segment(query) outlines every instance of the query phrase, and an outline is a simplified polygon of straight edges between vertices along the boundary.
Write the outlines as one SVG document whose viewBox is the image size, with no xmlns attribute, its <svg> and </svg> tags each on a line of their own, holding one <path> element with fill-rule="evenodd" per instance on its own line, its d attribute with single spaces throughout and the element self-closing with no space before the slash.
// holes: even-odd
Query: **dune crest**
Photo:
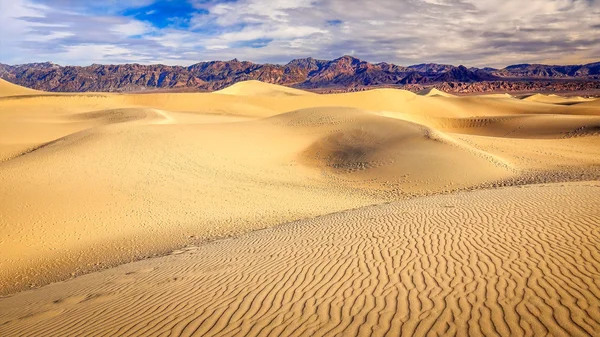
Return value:
<svg viewBox="0 0 600 337">
<path fill-rule="evenodd" d="M 217 94 L 222 94 L 244 96 L 307 96 L 316 95 L 313 93 L 284 86 L 253 80 L 247 81 L 239 82 L 228 87 L 214 92 Z"/>
<path fill-rule="evenodd" d="M 457 96 L 444 92 L 432 87 L 432 88 L 425 89 L 417 93 L 418 95 L 430 97 L 437 97 L 435 96 L 442 97 L 455 97 Z"/>
<path fill-rule="evenodd" d="M 534 102 L 552 104 L 558 104 L 579 103 L 593 101 L 579 96 L 569 97 L 564 97 L 554 94 L 547 95 L 543 94 L 534 94 L 524 98 L 524 100 Z"/>
<path fill-rule="evenodd" d="M 9 82 L 2 79 L 0 79 L 0 97 L 18 96 L 27 95 L 31 95 L 42 94 L 43 92 L 32 89 L 26 88 Z"/>
</svg>

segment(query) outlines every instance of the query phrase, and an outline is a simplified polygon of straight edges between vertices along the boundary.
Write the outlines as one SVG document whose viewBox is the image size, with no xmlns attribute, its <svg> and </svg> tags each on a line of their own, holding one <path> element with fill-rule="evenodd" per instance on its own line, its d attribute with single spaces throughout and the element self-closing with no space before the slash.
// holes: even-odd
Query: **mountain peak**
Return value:
<svg viewBox="0 0 600 337">
<path fill-rule="evenodd" d="M 357 61 L 361 61 L 361 60 L 353 56 L 349 55 L 344 55 L 340 57 L 334 60 L 334 61 L 341 60 L 346 60 Z"/>
</svg>

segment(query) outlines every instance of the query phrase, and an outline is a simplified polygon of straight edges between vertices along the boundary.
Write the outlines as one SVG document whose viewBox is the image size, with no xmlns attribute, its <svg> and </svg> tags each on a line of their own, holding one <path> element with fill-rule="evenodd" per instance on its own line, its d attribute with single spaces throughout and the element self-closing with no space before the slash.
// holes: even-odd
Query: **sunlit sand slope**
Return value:
<svg viewBox="0 0 600 337">
<path fill-rule="evenodd" d="M 134 263 L 0 299 L 0 335 L 5 336 L 116 336 L 400 336 L 458 335 L 463 336 L 596 336 L 600 330 L 600 255 L 597 250 L 600 245 L 600 185 L 597 181 L 507 188 L 420 198 L 332 214 L 175 252 L 170 256 Z"/>
<path fill-rule="evenodd" d="M 507 138 L 538 139 L 560 139 L 596 135 L 600 134 L 600 116 L 562 115 L 536 115 L 529 114 L 525 115 L 516 115 L 496 117 L 448 118 L 443 118 L 424 120 L 423 123 L 428 124 L 441 130 L 456 133 Z"/>
<path fill-rule="evenodd" d="M 427 88 L 429 89 L 425 89 L 417 93 L 419 95 L 424 96 L 428 96 L 432 97 L 436 96 L 447 97 L 455 97 L 455 96 L 439 90 L 434 88 Z"/>
<path fill-rule="evenodd" d="M 534 102 L 553 104 L 563 104 L 578 103 L 585 102 L 593 100 L 591 99 L 587 99 L 583 97 L 578 96 L 574 97 L 564 97 L 557 95 L 552 94 L 548 95 L 540 94 L 535 94 L 524 98 L 524 100 Z"/>
<path fill-rule="evenodd" d="M 1 79 L 0 80 L 0 97 L 15 96 L 26 95 L 30 95 L 41 94 L 42 92 L 35 90 L 19 86 Z"/>
<path fill-rule="evenodd" d="M 310 139 L 291 137 L 282 129 L 254 122 L 230 123 L 208 123 L 179 124 L 166 118 L 156 111 L 133 110 L 127 113 L 130 121 L 109 124 L 77 132 L 0 163 L 0 194 L 2 217 L 2 244 L 6 251 L 2 254 L 0 283 L 4 289 L 12 289 L 15 284 L 43 283 L 108 265 L 162 252 L 209 237 L 225 235 L 364 205 L 381 202 L 382 198 L 371 196 L 352 187 L 336 187 L 317 170 L 301 165 L 296 158 Z"/>
<path fill-rule="evenodd" d="M 309 92 L 278 85 L 252 80 L 250 81 L 240 82 L 221 90 L 214 92 L 216 94 L 238 95 L 243 96 L 266 96 L 270 97 L 281 96 L 312 96 L 317 94 Z"/>
</svg>

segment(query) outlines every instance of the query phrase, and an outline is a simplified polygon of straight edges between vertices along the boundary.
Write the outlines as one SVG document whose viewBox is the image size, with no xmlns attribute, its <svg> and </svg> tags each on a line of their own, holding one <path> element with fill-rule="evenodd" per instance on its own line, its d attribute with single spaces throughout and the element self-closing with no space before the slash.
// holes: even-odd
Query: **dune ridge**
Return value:
<svg viewBox="0 0 600 337">
<path fill-rule="evenodd" d="M 249 81 L 239 82 L 228 87 L 214 92 L 212 93 L 218 94 L 252 96 L 266 96 L 270 97 L 277 96 L 312 96 L 316 94 L 310 92 L 274 84 L 266 83 L 255 80 L 251 80 Z"/>
<path fill-rule="evenodd" d="M 438 96 L 443 97 L 456 97 L 456 96 L 442 91 L 432 87 L 432 88 L 425 89 L 417 93 L 418 95 L 432 97 Z"/>
<path fill-rule="evenodd" d="M 6 81 L 0 78 L 0 98 L 5 97 L 15 96 L 30 95 L 41 94 L 42 92 L 32 89 L 23 87 Z"/>
<path fill-rule="evenodd" d="M 524 98 L 523 99 L 527 101 L 543 103 L 554 104 L 560 104 L 579 103 L 593 101 L 593 99 L 587 99 L 583 97 L 578 96 L 570 97 L 562 97 L 558 95 L 552 94 L 547 95 L 537 93 L 539 94 L 534 94 Z"/>
</svg>

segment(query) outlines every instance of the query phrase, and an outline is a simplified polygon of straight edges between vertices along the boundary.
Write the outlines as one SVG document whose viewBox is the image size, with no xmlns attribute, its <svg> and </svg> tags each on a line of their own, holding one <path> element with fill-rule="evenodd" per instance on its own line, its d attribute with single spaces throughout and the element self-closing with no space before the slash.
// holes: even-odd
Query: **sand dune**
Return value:
<svg viewBox="0 0 600 337">
<path fill-rule="evenodd" d="M 0 80 L 0 97 L 16 96 L 41 94 L 42 92 L 35 90 L 19 86 L 1 79 Z"/>
<path fill-rule="evenodd" d="M 423 97 L 406 91 L 389 89 L 334 95 L 252 95 L 272 91 L 288 92 L 287 88 L 252 82 L 236 84 L 229 94 L 154 94 L 132 95 L 110 94 L 44 95 L 0 98 L 0 192 L 4 253 L 0 263 L 2 292 L 9 292 L 166 251 L 210 237 L 229 235 L 284 222 L 400 198 L 495 185 L 499 182 L 565 180 L 595 177 L 600 161 L 598 142 L 599 117 L 582 112 L 600 112 L 593 107 L 564 106 L 489 97 Z M 547 178 L 547 170 L 560 170 L 563 174 Z"/>
<path fill-rule="evenodd" d="M 241 83 L 217 93 L 87 94 L 31 93 L 13 85 L 0 86 L 0 294 L 10 294 L 128 262 L 164 254 L 180 248 L 293 221 L 302 222 L 196 248 L 181 255 L 144 261 L 0 299 L 0 335 L 60 335 L 79 334 L 138 335 L 169 334 L 225 335 L 378 334 L 453 332 L 460 334 L 584 334 L 598 327 L 597 293 L 591 280 L 600 266 L 591 248 L 599 240 L 592 224 L 598 221 L 596 183 L 539 186 L 535 183 L 600 180 L 600 107 L 598 101 L 559 102 L 491 96 L 451 97 L 388 89 L 329 95 L 319 95 L 254 81 Z M 109 315 L 131 305 L 141 308 L 132 319 Z M 494 187 L 525 184 L 530 188 L 494 190 Z M 551 262 L 539 251 L 547 250 L 560 262 Z M 449 324 L 442 326 L 432 321 L 438 317 Z M 455 193 L 486 188 L 491 190 L 471 193 Z M 557 319 L 566 309 L 572 315 Z"/>
<path fill-rule="evenodd" d="M 470 192 L 421 198 L 337 213 L 174 252 L 169 256 L 134 263 L 0 299 L 0 334 L 7 336 L 19 335 L 220 336 L 318 336 L 333 335 L 356 336 L 420 336 L 443 335 L 476 336 L 532 336 L 545 335 L 590 336 L 600 331 L 599 244 L 597 225 L 600 221 L 600 185 L 597 181 Z"/>
<path fill-rule="evenodd" d="M 446 130 L 450 132 L 496 137 L 540 139 L 554 139 L 600 135 L 600 116 L 562 115 L 512 115 L 514 116 L 490 117 L 478 117 L 454 119 L 452 118 L 440 118 L 429 122 L 440 130 Z"/>
<path fill-rule="evenodd" d="M 578 107 L 585 107 L 596 108 L 600 107 L 600 99 L 594 99 L 596 100 L 591 100 L 586 102 L 580 103 L 577 104 Z"/>
<path fill-rule="evenodd" d="M 455 96 L 445 92 L 439 90 L 435 88 L 427 88 L 429 89 L 425 89 L 417 93 L 418 95 L 432 97 L 438 96 L 443 97 L 455 97 Z"/>
<path fill-rule="evenodd" d="M 515 97 L 508 93 L 503 93 L 505 94 L 484 94 L 478 95 L 478 97 L 493 98 L 500 98 L 504 99 L 508 98 L 515 99 Z"/>
<path fill-rule="evenodd" d="M 357 110 L 342 108 L 320 108 L 313 111 L 303 110 L 266 119 L 247 122 L 212 124 L 163 124 L 164 116 L 151 110 L 133 109 L 74 114 L 70 119 L 93 121 L 102 125 L 71 134 L 22 154 L 0 164 L 4 221 L 6 225 L 4 244 L 13 248 L 3 256 L 2 269 L 7 275 L 2 282 L 5 287 L 31 279 L 46 282 L 89 270 L 98 262 L 109 264 L 162 251 L 209 236 L 224 235 L 292 220 L 375 203 L 405 194 L 438 192 L 472 186 L 513 176 L 506 163 L 444 139 L 425 127 Z"/>
<path fill-rule="evenodd" d="M 328 181 L 319 176 L 319 172 L 294 163 L 294 153 L 303 149 L 301 139 L 284 141 L 286 134 L 275 129 L 241 123 L 199 124 L 162 124 L 162 117 L 157 114 L 148 114 L 149 118 L 123 123 L 108 124 L 78 132 L 1 163 L 0 192 L 3 214 L 3 244 L 14 248 L 4 254 L 1 263 L 3 288 L 16 280 L 40 279 L 47 281 L 92 269 L 97 262 L 110 264 L 163 251 L 211 236 L 223 235 L 377 202 L 380 198 L 363 196 L 352 189 L 335 189 L 328 187 Z M 56 271 L 62 270 L 61 275 L 48 273 L 46 268 Z M 275 144 L 271 139 L 283 139 Z"/>
<path fill-rule="evenodd" d="M 214 92 L 217 94 L 237 95 L 244 96 L 266 96 L 270 97 L 277 96 L 311 96 L 316 94 L 309 92 L 278 85 L 266 83 L 254 80 L 250 81 L 240 82 L 221 90 Z"/>
<path fill-rule="evenodd" d="M 591 99 L 587 99 L 583 97 L 578 96 L 570 97 L 564 97 L 557 95 L 552 94 L 548 95 L 540 94 L 534 94 L 524 98 L 524 100 L 534 102 L 553 104 L 560 104 L 579 103 L 584 102 L 591 101 Z"/>
<path fill-rule="evenodd" d="M 489 156 L 483 156 L 470 146 L 459 143 L 447 136 L 425 126 L 401 120 L 382 117 L 362 110 L 354 110 L 346 108 L 319 108 L 292 112 L 279 115 L 268 120 L 297 131 L 314 133 L 317 129 L 319 133 L 301 154 L 301 163 L 330 174 L 341 183 L 349 183 L 353 186 L 362 186 L 367 189 L 381 191 L 391 190 L 403 193 L 416 193 L 420 191 L 434 192 L 439 190 L 441 186 L 465 187 L 479 184 L 491 180 L 499 180 L 512 175 L 507 163 L 498 158 L 494 160 Z"/>
</svg>

